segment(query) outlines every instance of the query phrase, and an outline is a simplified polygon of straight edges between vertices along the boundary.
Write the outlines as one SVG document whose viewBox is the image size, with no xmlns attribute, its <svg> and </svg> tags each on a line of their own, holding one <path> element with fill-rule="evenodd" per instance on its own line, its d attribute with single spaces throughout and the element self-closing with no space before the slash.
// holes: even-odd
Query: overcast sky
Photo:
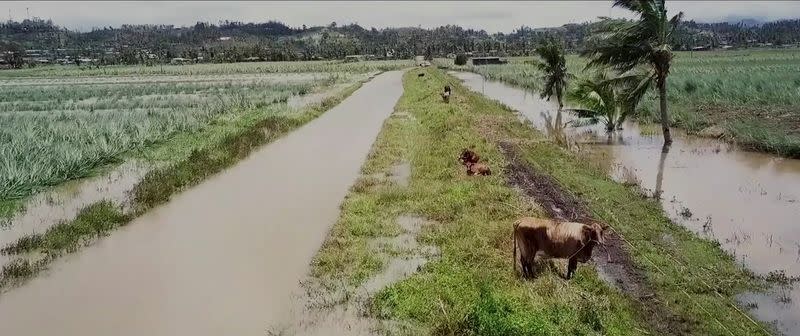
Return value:
<svg viewBox="0 0 800 336">
<path fill-rule="evenodd" d="M 336 2 L 332 1 L 304 2 L 221 2 L 208 1 L 198 2 L 133 2 L 77 2 L 69 1 L 47 2 L 21 1 L 0 3 L 0 15 L 9 15 L 16 20 L 27 18 L 26 7 L 32 16 L 51 19 L 56 23 L 71 29 L 86 31 L 94 27 L 111 26 L 117 27 L 122 24 L 158 24 L 191 25 L 198 21 L 215 22 L 222 20 L 250 22 L 262 22 L 270 20 L 278 20 L 295 27 L 303 25 L 324 25 L 334 21 L 339 24 L 356 23 L 366 27 L 422 26 L 428 28 L 448 24 L 453 24 L 495 32 L 500 31 L 509 32 L 522 25 L 534 27 L 548 27 L 593 20 L 598 16 L 626 16 L 624 11 L 611 8 L 611 1 L 469 1 L 420 2 L 408 1 L 371 2 L 361 1 Z M 686 18 L 704 21 L 720 20 L 734 16 L 769 19 L 800 18 L 800 1 L 667 1 L 670 12 L 684 11 Z"/>
</svg>

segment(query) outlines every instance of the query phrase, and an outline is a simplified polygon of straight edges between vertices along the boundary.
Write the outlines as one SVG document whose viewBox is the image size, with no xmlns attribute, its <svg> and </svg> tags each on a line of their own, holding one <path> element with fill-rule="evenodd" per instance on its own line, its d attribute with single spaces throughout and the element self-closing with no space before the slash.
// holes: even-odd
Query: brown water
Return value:
<svg viewBox="0 0 800 336">
<path fill-rule="evenodd" d="M 61 222 L 73 219 L 81 209 L 91 204 L 104 200 L 108 200 L 120 205 L 127 206 L 128 194 L 150 168 L 150 165 L 134 161 L 129 161 L 109 171 L 98 176 L 67 182 L 51 190 L 37 194 L 25 203 L 24 210 L 16 214 L 0 227 L 0 247 L 6 246 L 22 237 L 35 233 L 42 233 L 52 226 Z M 0 268 L 12 259 L 5 255 L 0 255 Z"/>
<path fill-rule="evenodd" d="M 567 129 L 572 138 L 584 143 L 593 143 L 590 149 L 607 153 L 613 161 L 611 175 L 620 180 L 637 180 L 642 187 L 653 192 L 660 191 L 663 207 L 672 220 L 706 237 L 717 240 L 743 264 L 760 273 L 782 270 L 789 276 L 800 276 L 800 160 L 785 159 L 765 154 L 737 150 L 734 146 L 717 140 L 694 137 L 676 131 L 673 145 L 668 153 L 662 154 L 661 148 L 663 141 L 659 130 L 655 136 L 642 135 L 637 123 L 627 122 L 619 133 L 609 139 L 600 126 Z M 545 130 L 549 118 L 558 108 L 554 105 L 525 90 L 494 81 L 486 81 L 482 76 L 472 73 L 453 73 L 469 87 L 518 111 L 540 129 Z M 758 304 L 751 312 L 764 321 L 776 321 L 779 330 L 791 335 L 800 334 L 800 289 L 795 288 L 778 288 L 768 295 L 741 295 L 741 302 Z M 564 123 L 572 118 L 564 114 Z"/>
<path fill-rule="evenodd" d="M 339 212 L 338 206 L 355 178 L 383 122 L 402 93 L 401 72 L 388 72 L 376 77 L 340 104 L 307 125 L 259 150 L 232 168 L 173 198 L 171 202 L 144 215 L 132 223 L 84 250 L 56 262 L 47 273 L 0 297 L 0 335 L 264 335 L 267 328 L 284 310 L 308 269 L 308 264 Z"/>
</svg>

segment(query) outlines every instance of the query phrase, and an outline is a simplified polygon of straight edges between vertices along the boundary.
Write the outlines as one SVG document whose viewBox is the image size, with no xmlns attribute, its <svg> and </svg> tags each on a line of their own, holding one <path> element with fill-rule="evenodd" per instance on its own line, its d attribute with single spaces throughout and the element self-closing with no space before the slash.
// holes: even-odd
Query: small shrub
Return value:
<svg viewBox="0 0 800 336">
<path fill-rule="evenodd" d="M 697 90 L 698 86 L 692 81 L 686 81 L 684 85 L 684 91 L 689 94 L 693 93 Z"/>
<path fill-rule="evenodd" d="M 454 64 L 462 66 L 462 65 L 466 65 L 468 57 L 464 54 L 458 54 L 455 59 Z"/>
</svg>

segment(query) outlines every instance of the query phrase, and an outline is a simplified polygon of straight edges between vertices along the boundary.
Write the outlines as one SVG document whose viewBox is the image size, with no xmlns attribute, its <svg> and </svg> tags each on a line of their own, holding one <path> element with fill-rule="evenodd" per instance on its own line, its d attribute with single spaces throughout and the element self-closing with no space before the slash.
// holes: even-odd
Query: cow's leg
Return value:
<svg viewBox="0 0 800 336">
<path fill-rule="evenodd" d="M 567 273 L 566 278 L 570 280 L 577 267 L 577 259 L 576 257 L 572 257 L 569 259 Z"/>
<path fill-rule="evenodd" d="M 535 258 L 537 251 L 538 250 L 534 248 L 528 251 L 527 265 L 528 263 L 528 276 L 532 278 L 533 277 L 535 272 L 534 273 Z"/>
</svg>

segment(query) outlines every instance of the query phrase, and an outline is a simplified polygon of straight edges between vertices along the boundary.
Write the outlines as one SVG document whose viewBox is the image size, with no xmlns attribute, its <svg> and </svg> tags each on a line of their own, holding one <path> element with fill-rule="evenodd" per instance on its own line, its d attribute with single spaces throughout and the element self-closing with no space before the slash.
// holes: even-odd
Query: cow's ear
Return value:
<svg viewBox="0 0 800 336">
<path fill-rule="evenodd" d="M 600 244 L 604 244 L 604 239 L 605 231 L 608 227 L 601 224 L 595 223 L 593 228 L 594 230 L 594 234 L 597 236 L 593 239 L 596 239 Z"/>
<path fill-rule="evenodd" d="M 582 243 L 587 244 L 590 240 L 594 239 L 594 230 L 591 226 L 583 225 L 581 232 L 581 239 Z"/>
</svg>

